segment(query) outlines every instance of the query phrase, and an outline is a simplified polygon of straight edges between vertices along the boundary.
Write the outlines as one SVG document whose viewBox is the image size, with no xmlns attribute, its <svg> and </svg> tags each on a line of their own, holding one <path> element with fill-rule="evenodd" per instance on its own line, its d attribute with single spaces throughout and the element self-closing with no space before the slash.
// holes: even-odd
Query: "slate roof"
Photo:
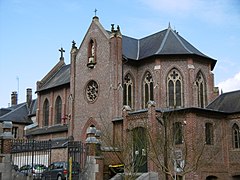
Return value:
<svg viewBox="0 0 240 180">
<path fill-rule="evenodd" d="M 53 75 L 39 90 L 40 91 L 46 90 L 54 87 L 60 86 L 65 84 L 70 83 L 70 65 L 65 65 Z"/>
<path fill-rule="evenodd" d="M 209 109 L 216 110 L 218 111 L 230 113 L 235 113 L 240 112 L 240 90 L 236 91 L 230 92 L 227 93 L 224 93 L 219 96 L 211 103 L 205 108 Z"/>
<path fill-rule="evenodd" d="M 22 103 L 14 106 L 12 106 L 8 108 L 3 108 L 9 111 L 8 112 L 8 113 L 3 114 L 5 115 L 0 116 L 0 122 L 7 121 L 12 121 L 13 123 L 26 124 L 31 124 L 32 122 L 28 117 L 29 111 L 26 103 Z"/>
<path fill-rule="evenodd" d="M 68 126 L 66 125 L 54 125 L 56 126 L 43 127 L 39 128 L 41 127 L 34 128 L 26 131 L 26 134 L 27 136 L 32 135 L 50 134 L 51 133 L 66 132 L 68 131 Z"/>
<path fill-rule="evenodd" d="M 194 55 L 202 57 L 210 61 L 213 69 L 217 61 L 209 57 L 202 53 L 182 37 L 175 31 L 169 26 L 169 28 L 151 35 L 143 38 L 141 39 L 136 39 L 126 36 L 122 35 L 122 45 L 123 55 L 127 58 L 133 60 L 141 60 L 146 58 L 149 57 L 157 55 Z"/>
</svg>

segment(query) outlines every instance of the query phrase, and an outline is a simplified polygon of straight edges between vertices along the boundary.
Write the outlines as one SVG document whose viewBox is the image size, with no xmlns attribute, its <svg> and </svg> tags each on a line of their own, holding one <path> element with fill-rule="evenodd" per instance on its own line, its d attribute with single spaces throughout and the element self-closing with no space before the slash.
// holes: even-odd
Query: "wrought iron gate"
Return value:
<svg viewBox="0 0 240 180">
<path fill-rule="evenodd" d="M 33 164 L 42 164 L 46 166 L 48 166 L 51 162 L 51 144 L 52 146 L 51 140 L 47 141 L 26 140 L 13 140 L 12 143 L 12 162 L 14 166 L 21 167 L 24 165 L 32 165 L 33 167 Z"/>
</svg>

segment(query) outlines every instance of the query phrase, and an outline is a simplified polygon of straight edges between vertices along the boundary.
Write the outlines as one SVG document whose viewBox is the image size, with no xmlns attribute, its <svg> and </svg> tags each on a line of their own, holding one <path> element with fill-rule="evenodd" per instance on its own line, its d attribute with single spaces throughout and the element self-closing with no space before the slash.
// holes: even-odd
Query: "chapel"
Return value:
<svg viewBox="0 0 240 180">
<path fill-rule="evenodd" d="M 110 176 L 106 171 L 110 164 L 124 164 L 124 173 L 139 176 L 144 173 L 155 172 L 159 179 L 169 179 L 173 178 L 189 180 L 232 179 L 240 179 L 240 173 L 240 91 L 220 94 L 218 89 L 214 84 L 214 76 L 213 71 L 217 61 L 201 52 L 169 25 L 167 28 L 139 39 L 123 35 L 119 25 L 111 25 L 110 30 L 106 30 L 101 24 L 98 17 L 94 16 L 90 25 L 82 41 L 79 45 L 73 40 L 70 55 L 70 64 L 65 64 L 63 47 L 60 49 L 61 57 L 55 66 L 37 84 L 37 103 L 36 118 L 38 126 L 27 131 L 27 136 L 38 140 L 53 139 L 60 139 L 64 142 L 70 139 L 87 143 L 88 135 L 91 131 L 100 136 L 103 166 L 100 178 L 109 180 Z M 60 151 L 55 154 L 56 158 L 63 158 Z"/>
</svg>

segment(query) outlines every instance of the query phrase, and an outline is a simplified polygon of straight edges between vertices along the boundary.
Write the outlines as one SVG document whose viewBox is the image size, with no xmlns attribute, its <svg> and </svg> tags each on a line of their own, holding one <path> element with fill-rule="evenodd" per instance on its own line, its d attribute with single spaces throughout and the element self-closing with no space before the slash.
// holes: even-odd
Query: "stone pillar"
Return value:
<svg viewBox="0 0 240 180">
<path fill-rule="evenodd" d="M 103 159 L 101 155 L 101 143 L 100 138 L 101 132 L 94 127 L 89 127 L 87 130 L 87 139 L 85 140 L 87 147 L 88 151 L 87 160 L 87 177 L 85 177 L 86 179 L 97 180 L 102 180 L 103 178 Z"/>
<path fill-rule="evenodd" d="M 4 121 L 2 124 L 3 132 L 0 136 L 1 144 L 0 165 L 0 173 L 1 171 L 0 178 L 2 180 L 10 180 L 12 179 L 12 175 L 11 158 L 12 142 L 13 136 L 11 131 L 12 129 L 12 122 L 10 121 Z"/>
</svg>

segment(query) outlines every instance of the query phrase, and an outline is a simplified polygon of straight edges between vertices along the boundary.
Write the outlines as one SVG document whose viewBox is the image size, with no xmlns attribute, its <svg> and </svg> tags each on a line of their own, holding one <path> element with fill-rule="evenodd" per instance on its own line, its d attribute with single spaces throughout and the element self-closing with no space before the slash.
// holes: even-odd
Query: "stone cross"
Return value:
<svg viewBox="0 0 240 180">
<path fill-rule="evenodd" d="M 95 15 L 96 16 L 97 11 L 96 7 L 94 11 Z"/>
<path fill-rule="evenodd" d="M 61 52 L 61 55 L 60 59 L 64 59 L 63 54 L 65 51 L 61 46 L 61 49 L 58 50 Z"/>
</svg>

